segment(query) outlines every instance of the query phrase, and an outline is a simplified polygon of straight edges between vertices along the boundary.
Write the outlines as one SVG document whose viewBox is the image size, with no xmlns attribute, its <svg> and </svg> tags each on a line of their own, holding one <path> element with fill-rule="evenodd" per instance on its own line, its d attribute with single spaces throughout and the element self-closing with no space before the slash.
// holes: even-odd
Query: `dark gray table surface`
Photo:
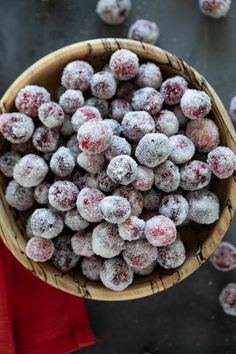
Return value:
<svg viewBox="0 0 236 354">
<path fill-rule="evenodd" d="M 0 0 L 0 95 L 4 92 L 12 81 L 26 68 L 41 57 L 58 48 L 82 40 L 103 37 L 126 37 L 128 27 L 136 18 L 147 18 L 157 22 L 161 30 L 161 35 L 158 45 L 183 58 L 201 72 L 211 82 L 228 108 L 230 97 L 236 93 L 236 1 L 232 1 L 232 10 L 227 18 L 216 21 L 202 16 L 198 9 L 197 0 L 133 0 L 132 13 L 124 24 L 115 27 L 104 25 L 95 14 L 96 0 Z M 86 301 L 92 326 L 98 338 L 98 343 L 92 347 L 78 352 L 82 354 L 142 354 L 146 351 L 155 354 L 219 354 L 236 354 L 236 318 L 224 315 L 219 305 L 217 297 L 224 285 L 231 281 L 236 281 L 236 272 L 220 273 L 213 269 L 208 261 L 195 274 L 169 290 L 156 295 L 135 301 L 123 302 L 110 302 Z M 230 240 L 235 244 L 236 221 L 234 220 L 226 236 L 226 240 Z"/>
</svg>

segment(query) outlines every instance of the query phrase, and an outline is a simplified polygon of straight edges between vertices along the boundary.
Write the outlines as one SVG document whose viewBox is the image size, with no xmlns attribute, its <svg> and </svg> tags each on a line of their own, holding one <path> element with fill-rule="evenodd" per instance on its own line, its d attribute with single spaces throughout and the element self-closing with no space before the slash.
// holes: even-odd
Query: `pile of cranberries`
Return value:
<svg viewBox="0 0 236 354">
<path fill-rule="evenodd" d="M 211 98 L 204 92 L 189 88 L 186 80 L 179 76 L 163 78 L 159 66 L 149 62 L 140 64 L 136 54 L 125 49 L 114 52 L 104 70 L 96 73 L 89 63 L 79 60 L 67 64 L 62 73 L 58 100 L 52 100 L 50 93 L 43 87 L 29 85 L 19 91 L 15 103 L 18 112 L 0 114 L 0 134 L 8 142 L 9 150 L 0 156 L 0 170 L 9 180 L 5 194 L 8 204 L 21 212 L 34 206 L 33 212 L 27 223 L 26 232 L 28 239 L 26 254 L 32 261 L 41 262 L 51 260 L 55 267 L 65 273 L 80 263 L 82 273 L 91 281 L 100 279 L 106 287 L 116 291 L 122 291 L 132 283 L 134 274 L 143 275 L 150 274 L 156 266 L 171 269 L 181 266 L 186 258 L 185 247 L 181 239 L 181 226 L 190 220 L 202 224 L 211 224 L 219 218 L 220 206 L 218 197 L 211 191 L 210 184 L 212 178 L 228 178 L 235 171 L 236 157 L 230 149 L 220 145 L 220 137 L 217 125 L 207 116 L 211 110 Z M 221 256 L 215 256 L 215 265 L 221 267 Z"/>
</svg>

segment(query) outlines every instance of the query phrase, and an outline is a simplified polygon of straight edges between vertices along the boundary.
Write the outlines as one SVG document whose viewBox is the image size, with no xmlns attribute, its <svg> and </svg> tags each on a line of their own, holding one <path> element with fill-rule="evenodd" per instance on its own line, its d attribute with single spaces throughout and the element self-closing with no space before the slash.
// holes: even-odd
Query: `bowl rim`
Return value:
<svg viewBox="0 0 236 354">
<path fill-rule="evenodd" d="M 229 226 L 236 208 L 236 177 L 231 177 L 228 182 L 227 197 L 227 203 L 223 205 L 220 218 L 214 225 L 210 237 L 203 241 L 199 240 L 199 248 L 195 255 L 190 257 L 182 266 L 161 276 L 156 271 L 149 276 L 139 279 L 125 290 L 121 292 L 115 292 L 105 288 L 100 282 L 93 282 L 89 281 L 83 277 L 79 280 L 71 277 L 69 274 L 63 274 L 48 263 L 43 264 L 35 263 L 27 258 L 25 254 L 25 246 L 26 242 L 22 235 L 24 231 L 21 227 L 21 216 L 16 217 L 16 213 L 7 204 L 5 200 L 3 191 L 0 187 L 0 236 L 7 247 L 22 265 L 42 280 L 55 287 L 68 293 L 90 299 L 107 301 L 128 300 L 140 298 L 157 293 L 174 285 L 187 277 L 193 273 L 208 259 L 224 236 Z M 216 109 L 222 118 L 221 122 L 227 141 L 227 145 L 236 152 L 235 142 L 236 138 L 234 128 L 230 119 L 222 102 L 210 84 L 192 67 L 185 62 L 174 55 L 158 47 L 141 42 L 125 39 L 105 38 L 80 42 L 67 46 L 50 53 L 37 61 L 23 72 L 10 86 L 5 93 L 0 101 L 0 113 L 7 112 L 18 92 L 24 85 L 32 83 L 34 76 L 46 68 L 50 70 L 58 61 L 66 59 L 67 62 L 77 59 L 81 59 L 93 55 L 112 54 L 115 50 L 124 48 L 133 51 L 140 57 L 145 56 L 145 60 L 155 61 L 163 65 L 168 65 L 180 72 L 186 77 L 211 96 L 214 100 L 214 104 Z M 0 184 L 4 181 L 0 175 Z"/>
</svg>

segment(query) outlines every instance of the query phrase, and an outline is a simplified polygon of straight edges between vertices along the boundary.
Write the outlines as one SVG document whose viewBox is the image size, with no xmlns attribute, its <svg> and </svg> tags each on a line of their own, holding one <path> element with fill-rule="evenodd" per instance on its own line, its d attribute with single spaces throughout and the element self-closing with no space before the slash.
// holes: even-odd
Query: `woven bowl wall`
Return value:
<svg viewBox="0 0 236 354">
<path fill-rule="evenodd" d="M 25 230 L 26 220 L 29 213 L 17 212 L 7 205 L 4 196 L 6 179 L 0 174 L 0 235 L 7 247 L 23 266 L 44 281 L 53 286 L 74 295 L 97 300 L 125 300 L 139 298 L 157 293 L 176 284 L 197 270 L 200 266 L 212 253 L 222 239 L 233 217 L 236 205 L 236 183 L 235 176 L 225 180 L 214 182 L 213 189 L 220 199 L 221 205 L 220 219 L 212 225 L 199 225 L 192 222 L 181 228 L 181 234 L 187 250 L 187 259 L 183 265 L 175 270 L 158 272 L 157 270 L 149 276 L 136 279 L 132 285 L 122 292 L 118 293 L 105 288 L 102 283 L 89 281 L 76 270 L 63 274 L 57 270 L 49 263 L 35 263 L 26 257 L 25 250 L 26 243 Z M 35 84 L 45 86 L 51 93 L 53 98 L 56 94 L 56 89 L 60 83 L 60 76 L 63 68 L 68 62 L 78 59 L 82 59 L 90 62 L 99 71 L 108 60 L 111 54 L 118 49 L 123 48 L 129 49 L 137 54 L 141 61 L 152 61 L 160 66 L 164 77 L 179 75 L 183 76 L 189 83 L 191 87 L 205 91 L 212 99 L 212 110 L 209 116 L 215 121 L 219 128 L 221 136 L 221 145 L 227 146 L 236 152 L 235 143 L 235 132 L 224 106 L 214 90 L 209 84 L 197 71 L 175 56 L 157 47 L 135 41 L 123 39 L 99 39 L 79 43 L 63 48 L 48 55 L 34 64 L 21 75 L 8 89 L 0 102 L 0 113 L 15 111 L 14 101 L 18 91 L 27 84 Z M 0 141 L 0 153 L 4 148 L 4 143 Z"/>
</svg>

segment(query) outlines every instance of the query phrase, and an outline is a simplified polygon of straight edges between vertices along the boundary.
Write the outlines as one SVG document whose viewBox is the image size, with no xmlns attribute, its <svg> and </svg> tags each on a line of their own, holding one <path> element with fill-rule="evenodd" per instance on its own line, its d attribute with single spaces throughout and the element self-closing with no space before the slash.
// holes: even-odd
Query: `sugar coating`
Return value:
<svg viewBox="0 0 236 354">
<path fill-rule="evenodd" d="M 118 228 L 117 225 L 109 223 L 105 221 L 104 221 L 94 228 L 92 236 L 92 247 L 95 254 L 100 256 L 104 258 L 111 258 L 116 256 L 119 255 L 123 248 L 125 243 L 123 239 L 119 236 Z"/>
<path fill-rule="evenodd" d="M 113 135 L 115 135 L 120 136 L 122 129 L 120 123 L 114 119 L 104 119 L 103 121 L 106 126 L 111 130 Z"/>
<path fill-rule="evenodd" d="M 126 113 L 122 121 L 122 132 L 126 138 L 130 140 L 131 141 L 139 141 L 144 135 L 155 131 L 155 124 L 153 119 L 149 113 L 144 111 L 137 111 L 135 112 L 130 112 Z"/>
<path fill-rule="evenodd" d="M 151 87 L 145 87 L 140 89 L 135 92 L 134 93 L 132 100 L 132 106 L 135 111 L 146 111 L 152 115 L 155 115 L 159 113 L 162 107 L 164 101 L 162 96 L 159 91 L 158 91 Z"/>
<path fill-rule="evenodd" d="M 35 236 L 28 241 L 26 247 L 26 255 L 31 259 L 36 262 L 45 262 L 52 258 L 52 257 L 54 250 L 54 245 L 52 241 L 44 238 L 43 237 Z"/>
<path fill-rule="evenodd" d="M 101 201 L 100 205 L 100 209 L 102 216 L 107 222 L 115 224 L 119 224 L 125 222 L 123 221 L 127 220 L 131 213 L 131 208 L 129 203 L 127 199 L 119 196 L 107 196 Z"/>
<path fill-rule="evenodd" d="M 64 112 L 60 105 L 54 102 L 48 102 L 41 105 L 38 110 L 38 117 L 43 124 L 48 128 L 50 129 L 58 127 L 63 124 L 64 118 Z"/>
<path fill-rule="evenodd" d="M 236 124 L 236 96 L 235 96 L 231 99 L 230 103 L 229 112 L 234 123 L 235 122 Z"/>
<path fill-rule="evenodd" d="M 125 81 L 129 80 L 133 78 L 137 75 L 139 68 L 139 61 L 138 56 L 134 53 L 126 49 L 120 49 L 113 53 L 110 59 L 109 65 L 115 78 L 119 79 L 117 80 Z"/>
<path fill-rule="evenodd" d="M 128 33 L 128 38 L 139 41 L 146 42 L 144 43 L 156 44 L 160 35 L 160 30 L 156 23 L 155 22 L 144 19 L 139 19 L 134 22 L 130 27 Z M 148 86 L 150 85 L 145 85 Z"/>
<path fill-rule="evenodd" d="M 111 160 L 108 165 L 107 170 L 107 175 L 115 182 L 123 185 L 127 185 L 134 181 L 136 177 L 137 168 L 138 166 L 136 162 L 130 157 L 126 155 L 120 155 L 111 159 Z"/>
<path fill-rule="evenodd" d="M 99 0 L 97 4 L 96 10 L 96 14 L 97 13 L 101 19 L 101 20 L 110 25 L 117 25 L 122 23 L 128 16 L 130 12 L 132 5 L 131 0 L 118 0 L 120 1 L 112 0 Z"/>
<path fill-rule="evenodd" d="M 53 254 L 52 261 L 53 265 L 59 270 L 64 273 L 67 272 L 72 269 L 76 266 L 80 258 L 80 256 L 76 255 L 73 251 L 71 245 L 71 237 L 72 236 L 63 234 L 53 240 L 55 249 Z"/>
<path fill-rule="evenodd" d="M 221 242 L 215 251 L 210 258 L 210 260 L 212 264 L 217 270 L 225 272 L 233 269 L 236 268 L 236 249 L 234 245 L 228 242 Z"/>
<path fill-rule="evenodd" d="M 32 117 L 37 117 L 39 108 L 42 104 L 50 101 L 50 95 L 48 91 L 44 88 L 39 86 L 33 85 L 26 85 L 25 87 L 21 89 L 18 93 L 15 101 L 15 105 L 19 112 L 28 115 Z"/>
<path fill-rule="evenodd" d="M 50 167 L 53 172 L 58 176 L 61 177 L 65 177 L 71 174 L 74 169 L 75 165 L 75 161 L 74 157 L 69 148 L 62 146 L 52 155 L 50 162 Z"/>
<path fill-rule="evenodd" d="M 53 238 L 57 236 L 62 232 L 63 228 L 63 222 L 62 220 L 57 213 L 50 209 L 44 208 L 39 208 L 41 209 L 36 209 L 31 216 L 30 220 L 31 224 L 32 233 L 36 236 L 45 237 L 43 238 L 49 239 Z"/>
<path fill-rule="evenodd" d="M 162 75 L 160 69 L 156 64 L 149 62 L 146 63 L 141 65 L 140 65 L 138 73 L 135 79 L 136 84 L 139 88 L 150 87 L 156 89 L 157 89 L 161 86 L 162 82 Z"/>
<path fill-rule="evenodd" d="M 73 209 L 71 210 L 66 212 L 65 219 L 65 225 L 71 229 L 73 231 L 78 231 L 86 229 L 89 225 L 89 222 L 82 217 L 77 210 L 78 209 Z"/>
<path fill-rule="evenodd" d="M 209 167 L 213 174 L 217 176 L 218 178 L 223 179 L 230 177 L 234 172 L 236 168 L 236 156 L 233 151 L 226 147 L 220 146 L 210 152 L 207 157 L 207 163 Z"/>
<path fill-rule="evenodd" d="M 155 261 L 148 266 L 149 267 L 144 268 L 134 267 L 132 268 L 135 274 L 139 275 L 140 276 L 146 276 L 151 274 L 154 270 L 156 266 L 156 261 Z"/>
<path fill-rule="evenodd" d="M 143 194 L 143 198 L 144 208 L 149 211 L 151 211 L 158 210 L 160 203 L 162 194 L 161 193 L 161 192 L 153 188 L 148 191 L 144 193 Z"/>
<path fill-rule="evenodd" d="M 137 267 L 142 269 L 147 267 L 154 262 L 157 258 L 157 251 L 156 247 L 154 247 L 144 239 L 139 239 L 139 240 L 127 242 L 123 251 L 122 252 L 124 259 L 129 266 L 133 267 Z"/>
<path fill-rule="evenodd" d="M 210 224 L 214 222 L 219 219 L 220 205 L 218 197 L 214 193 L 204 189 L 197 191 L 191 192 L 185 197 L 188 201 L 189 205 L 189 211 L 188 218 L 191 220 L 196 222 L 200 224 Z"/>
<path fill-rule="evenodd" d="M 99 173 L 98 173 L 97 177 L 97 181 L 98 187 L 102 192 L 109 193 L 113 191 L 118 185 L 118 184 L 112 181 L 107 174 L 105 170 Z"/>
<path fill-rule="evenodd" d="M 87 90 L 91 87 L 90 86 L 91 79 L 94 73 L 94 70 L 92 66 L 88 63 L 84 61 L 80 60 L 76 60 L 71 62 L 67 64 L 63 71 L 63 73 L 61 79 L 61 83 L 65 88 L 70 89 L 78 89 L 82 91 L 82 92 Z"/>
<path fill-rule="evenodd" d="M 145 235 L 148 242 L 154 246 L 159 247 L 166 246 L 174 242 L 177 236 L 177 233 L 175 224 L 168 218 L 162 215 L 159 215 L 147 220 L 145 228 Z"/>
<path fill-rule="evenodd" d="M 92 155 L 95 155 L 100 153 L 106 150 L 109 146 L 111 141 L 112 133 L 111 129 L 107 127 L 107 126 L 103 121 L 91 120 L 85 123 L 79 128 L 77 137 L 79 142 L 79 146 L 81 150 L 88 153 Z"/>
<path fill-rule="evenodd" d="M 92 232 L 83 230 L 81 230 L 72 236 L 71 241 L 72 251 L 73 249 L 74 253 L 80 256 L 90 257 L 91 256 L 94 254 L 92 247 Z"/>
<path fill-rule="evenodd" d="M 125 261 L 120 258 L 116 257 L 112 259 L 110 259 L 105 261 L 102 267 L 100 274 L 100 278 L 104 286 L 112 290 L 117 291 L 122 291 L 128 287 L 133 281 L 133 272 L 132 268 L 127 265 Z"/>
<path fill-rule="evenodd" d="M 34 192 L 34 197 L 37 203 L 40 204 L 48 204 L 48 196 L 50 185 L 51 184 L 47 182 L 43 182 L 39 184 L 39 185 L 35 187 Z"/>
<path fill-rule="evenodd" d="M 108 148 L 105 152 L 105 156 L 107 160 L 110 160 L 117 156 L 122 155 L 126 155 L 130 156 L 131 154 L 131 146 L 126 139 L 115 135 L 113 135 L 111 139 L 110 145 Z"/>
<path fill-rule="evenodd" d="M 231 4 L 231 0 L 199 0 L 199 6 L 202 13 L 207 16 L 217 19 L 224 17 L 227 15 L 230 9 Z"/>
<path fill-rule="evenodd" d="M 182 97 L 187 89 L 188 84 L 187 82 L 183 77 L 179 76 L 169 78 L 162 83 L 160 91 L 163 97 L 165 102 L 169 105 L 176 105 L 180 103 Z"/>
<path fill-rule="evenodd" d="M 129 201 L 131 208 L 131 215 L 135 215 L 138 216 L 142 213 L 143 207 L 143 200 L 142 193 L 134 188 L 129 186 L 124 186 L 117 188 L 113 193 L 113 195 L 118 196 L 120 196 L 127 199 Z"/>
<path fill-rule="evenodd" d="M 122 98 L 116 98 L 118 99 L 114 99 L 111 103 L 111 113 L 113 118 L 119 122 L 122 122 L 122 120 L 125 114 L 133 110 L 131 105 L 126 99 Z"/>
<path fill-rule="evenodd" d="M 172 244 L 162 247 L 158 247 L 157 250 L 157 263 L 161 266 L 166 269 L 173 269 L 178 267 L 182 265 L 184 262 L 186 258 L 186 253 L 185 248 L 183 243 L 180 239 L 176 239 Z"/>
<path fill-rule="evenodd" d="M 0 157 L 0 170 L 5 176 L 10 178 L 13 177 L 13 170 L 16 164 L 21 158 L 21 157 L 18 153 L 13 151 L 10 151 L 5 153 L 1 156 Z"/>
<path fill-rule="evenodd" d="M 180 175 L 178 166 L 175 165 L 172 161 L 168 160 L 167 160 L 155 168 L 154 172 L 155 174 L 155 178 L 154 183 L 156 187 L 162 191 L 169 193 L 174 191 L 179 187 L 180 183 Z"/>
<path fill-rule="evenodd" d="M 236 283 L 229 283 L 224 287 L 219 296 L 219 301 L 221 305 L 223 310 L 227 315 L 236 316 Z"/>
<path fill-rule="evenodd" d="M 65 113 L 70 114 L 76 113 L 75 112 L 76 110 L 84 105 L 84 98 L 82 93 L 80 90 L 68 89 L 60 96 L 59 103 L 60 105 L 63 109 Z"/>
<path fill-rule="evenodd" d="M 48 195 L 50 205 L 56 209 L 56 210 L 63 211 L 68 211 L 74 208 L 76 204 L 77 196 L 79 191 L 76 185 L 73 183 L 69 181 L 57 181 L 52 184 L 49 190 L 49 197 Z"/>
<path fill-rule="evenodd" d="M 214 149 L 219 145 L 220 140 L 220 136 L 218 128 L 215 123 L 211 120 L 207 118 L 197 119 L 199 120 L 190 121 L 187 125 L 186 132 L 187 136 L 191 139 L 194 144 L 196 148 L 199 152 L 209 152 Z"/>
<path fill-rule="evenodd" d="M 187 89 L 182 97 L 180 104 L 183 112 L 186 117 L 193 120 L 204 118 L 210 111 L 211 109 L 211 100 L 210 98 L 205 92 L 193 89 Z"/>
<path fill-rule="evenodd" d="M 102 71 L 94 74 L 91 81 L 91 89 L 92 95 L 98 98 L 104 99 L 106 100 L 111 98 L 115 95 L 117 87 L 117 82 L 112 73 L 104 71 Z"/>
<path fill-rule="evenodd" d="M 167 138 L 164 134 L 158 133 L 149 133 L 151 134 L 146 134 L 139 142 L 135 151 L 135 155 L 139 162 L 144 165 L 151 168 L 161 164 L 163 162 L 168 158 L 170 151 L 170 146 L 168 136 Z"/>
<path fill-rule="evenodd" d="M 201 161 L 195 160 L 194 160 L 187 163 L 180 167 L 180 187 L 185 190 L 188 191 L 193 191 L 201 189 L 205 187 L 210 183 L 211 179 L 211 172 L 207 164 L 207 163 Z"/>
<path fill-rule="evenodd" d="M 159 214 L 160 214 L 168 218 L 173 221 L 173 223 L 177 226 L 181 225 L 187 218 L 189 210 L 189 206 L 187 200 L 182 196 L 177 194 L 173 194 L 171 195 L 167 195 L 162 198 L 159 209 Z"/>
<path fill-rule="evenodd" d="M 179 121 L 177 117 L 176 117 L 174 113 L 168 110 L 163 110 L 159 112 L 159 114 L 154 117 L 155 125 L 155 132 L 164 134 L 168 137 L 169 137 L 177 133 L 179 129 Z"/>
<path fill-rule="evenodd" d="M 65 115 L 65 117 L 60 131 L 61 135 L 68 137 L 72 136 L 73 133 L 74 135 L 74 131 L 71 120 L 71 116 L 69 115 Z"/>
<path fill-rule="evenodd" d="M 103 99 L 100 99 L 95 97 L 91 97 L 85 101 L 85 105 L 97 108 L 103 118 L 109 114 L 109 105 L 107 101 Z"/>
<path fill-rule="evenodd" d="M 101 114 L 97 108 L 88 106 L 85 106 L 78 108 L 71 118 L 71 122 L 74 130 L 76 131 L 85 123 L 89 121 L 94 119 L 97 120 L 102 120 Z"/>
<path fill-rule="evenodd" d="M 98 222 L 102 221 L 102 217 L 100 209 L 100 204 L 102 200 L 105 196 L 102 192 L 95 188 L 91 188 L 85 187 L 79 192 L 76 205 L 79 212 L 84 219 L 90 222 Z"/>
<path fill-rule="evenodd" d="M 177 118 L 179 122 L 179 127 L 181 128 L 185 128 L 186 125 L 189 120 L 188 119 L 183 113 L 181 108 L 180 105 L 178 105 L 173 107 L 173 112 Z"/>
<path fill-rule="evenodd" d="M 78 165 L 86 171 L 93 174 L 96 174 L 103 171 L 105 164 L 105 159 L 104 154 L 90 155 L 89 155 L 84 152 L 82 152 L 78 155 L 77 160 Z"/>
<path fill-rule="evenodd" d="M 132 80 L 128 80 L 130 81 L 121 81 L 117 89 L 116 97 L 119 98 L 125 99 L 129 102 L 131 102 L 134 93 L 137 89 L 137 87 L 134 81 Z"/>
<path fill-rule="evenodd" d="M 32 118 L 27 116 L 27 115 L 20 113 L 5 113 L 0 115 L 0 132 L 6 140 L 10 141 L 13 144 L 18 144 L 27 142 L 31 137 L 34 131 L 34 124 Z"/>
<path fill-rule="evenodd" d="M 33 154 L 27 154 L 20 159 L 15 166 L 13 170 L 13 176 L 16 182 L 20 184 L 22 186 L 27 188 L 36 186 L 42 182 L 46 176 L 48 172 L 48 166 L 44 160 L 40 156 Z"/>
<path fill-rule="evenodd" d="M 145 166 L 138 166 L 137 172 L 136 173 L 136 177 L 134 181 L 132 183 L 135 189 L 142 191 L 146 191 L 151 189 L 154 182 L 154 174 L 153 170 Z"/>
<path fill-rule="evenodd" d="M 95 255 L 94 255 L 90 257 L 84 257 L 81 262 L 81 268 L 82 274 L 90 280 L 92 281 L 96 281 L 100 280 L 100 274 L 103 264 L 103 259 Z"/>
<path fill-rule="evenodd" d="M 44 126 L 39 126 L 35 131 L 33 135 L 32 140 L 33 144 L 36 149 L 37 150 L 43 152 L 51 152 L 55 151 L 58 146 L 59 140 L 59 131 L 55 129 L 50 129 Z"/>
<path fill-rule="evenodd" d="M 14 208 L 20 211 L 23 211 L 28 209 L 33 205 L 34 201 L 33 192 L 31 188 L 27 188 L 23 187 L 13 180 L 12 179 L 7 186 L 5 193 L 5 198 L 8 204 Z"/>
<path fill-rule="evenodd" d="M 76 159 L 79 154 L 80 152 L 81 154 L 81 151 L 79 147 L 79 143 L 77 138 L 77 134 L 75 134 L 71 136 L 67 142 L 66 146 L 69 148 L 74 158 Z"/>
<path fill-rule="evenodd" d="M 127 220 L 122 223 L 118 225 L 118 229 L 120 237 L 124 240 L 130 241 L 134 241 L 144 236 L 145 221 L 141 219 L 134 215 L 131 215 Z"/>
<path fill-rule="evenodd" d="M 188 162 L 193 156 L 195 152 L 195 147 L 193 143 L 189 138 L 184 135 L 180 134 L 176 135 L 174 135 L 169 138 L 170 150 L 170 152 L 169 159 L 176 164 L 182 164 Z"/>
</svg>

